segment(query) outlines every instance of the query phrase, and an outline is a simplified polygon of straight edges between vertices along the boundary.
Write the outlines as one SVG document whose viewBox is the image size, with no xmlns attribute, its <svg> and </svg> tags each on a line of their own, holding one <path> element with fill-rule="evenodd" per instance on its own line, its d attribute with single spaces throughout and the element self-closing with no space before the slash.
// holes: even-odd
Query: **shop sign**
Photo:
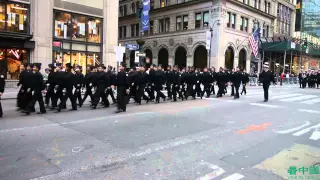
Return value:
<svg viewBox="0 0 320 180">
<path fill-rule="evenodd" d="M 18 60 L 20 57 L 20 55 L 19 55 L 17 50 L 10 50 L 9 53 L 13 54 Z"/>
</svg>

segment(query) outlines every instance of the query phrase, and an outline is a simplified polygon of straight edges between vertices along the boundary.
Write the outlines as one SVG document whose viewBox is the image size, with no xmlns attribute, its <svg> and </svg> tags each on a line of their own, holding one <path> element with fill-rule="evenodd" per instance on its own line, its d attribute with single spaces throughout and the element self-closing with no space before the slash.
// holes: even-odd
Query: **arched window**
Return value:
<svg viewBox="0 0 320 180">
<path fill-rule="evenodd" d="M 132 14 L 135 14 L 136 12 L 136 7 L 135 3 L 132 3 L 131 6 L 131 10 Z"/>
</svg>

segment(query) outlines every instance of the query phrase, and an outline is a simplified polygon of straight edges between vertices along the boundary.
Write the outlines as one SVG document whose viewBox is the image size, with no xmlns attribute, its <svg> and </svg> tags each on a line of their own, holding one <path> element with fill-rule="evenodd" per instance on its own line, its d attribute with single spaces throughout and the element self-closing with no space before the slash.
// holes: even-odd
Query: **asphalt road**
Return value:
<svg viewBox="0 0 320 180">
<path fill-rule="evenodd" d="M 320 162 L 320 89 L 301 89 L 297 87 L 272 87 L 268 104 L 263 102 L 263 91 L 259 88 L 251 88 L 246 95 L 237 100 L 233 100 L 229 95 L 221 99 L 216 98 L 191 100 L 176 103 L 166 102 L 158 104 L 151 103 L 139 106 L 129 105 L 126 114 L 113 114 L 115 108 L 90 110 L 87 105 L 76 112 L 49 113 L 44 115 L 23 116 L 14 110 L 15 100 L 7 100 L 2 102 L 4 109 L 5 116 L 0 122 L 0 180 L 44 179 L 57 180 L 63 179 L 82 180 L 145 180 L 164 179 L 181 180 L 198 179 L 205 180 L 226 178 L 230 180 L 247 179 L 253 180 L 264 179 L 274 179 L 307 178 L 320 179 L 320 174 L 312 174 L 312 166 Z M 290 166 L 297 169 L 296 174 L 287 172 Z"/>
</svg>

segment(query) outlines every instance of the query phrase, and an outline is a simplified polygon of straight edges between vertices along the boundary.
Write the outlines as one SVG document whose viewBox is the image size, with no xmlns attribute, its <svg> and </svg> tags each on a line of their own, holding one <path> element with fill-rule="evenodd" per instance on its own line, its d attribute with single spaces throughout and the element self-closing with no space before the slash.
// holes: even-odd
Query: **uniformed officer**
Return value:
<svg viewBox="0 0 320 180">
<path fill-rule="evenodd" d="M 269 87 L 271 82 L 275 83 L 275 80 L 272 72 L 270 71 L 268 66 L 266 65 L 264 65 L 264 69 L 262 73 L 259 76 L 259 82 L 263 84 L 264 96 L 264 102 L 268 102 L 269 97 L 268 94 Z"/>
<path fill-rule="evenodd" d="M 5 75 L 6 71 L 5 73 L 5 68 L 1 68 L 2 71 L 0 73 L 0 118 L 2 118 L 3 114 L 2 106 L 1 102 L 1 98 L 4 92 L 5 88 Z"/>
<path fill-rule="evenodd" d="M 45 86 L 42 74 L 38 71 L 41 69 L 41 63 L 34 63 L 33 72 L 33 73 L 30 79 L 31 84 L 30 88 L 31 90 L 32 98 L 27 107 L 23 112 L 24 113 L 28 115 L 30 114 L 35 107 L 35 103 L 37 102 L 39 103 L 40 111 L 38 114 L 45 114 L 46 112 L 42 94 L 43 92 L 44 94 Z"/>
<path fill-rule="evenodd" d="M 127 74 L 125 70 L 126 65 L 125 63 L 121 63 L 121 65 L 119 68 L 120 71 L 118 72 L 116 78 L 116 82 L 115 80 L 117 87 L 117 109 L 116 113 L 126 112 L 127 99 L 129 94 L 129 85 L 130 87 L 128 80 Z"/>
</svg>

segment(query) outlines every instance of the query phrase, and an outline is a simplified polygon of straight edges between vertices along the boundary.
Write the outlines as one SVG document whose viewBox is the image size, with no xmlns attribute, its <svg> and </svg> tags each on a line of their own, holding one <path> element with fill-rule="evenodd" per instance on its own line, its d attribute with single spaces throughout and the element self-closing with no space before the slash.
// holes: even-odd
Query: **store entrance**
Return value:
<svg viewBox="0 0 320 180">
<path fill-rule="evenodd" d="M 11 80 L 18 80 L 19 78 L 20 71 L 19 70 L 21 64 L 28 63 L 29 61 L 29 50 L 25 49 L 7 48 L 0 48 L 0 62 L 1 60 L 0 67 L 0 72 L 6 71 L 6 79 Z"/>
</svg>

